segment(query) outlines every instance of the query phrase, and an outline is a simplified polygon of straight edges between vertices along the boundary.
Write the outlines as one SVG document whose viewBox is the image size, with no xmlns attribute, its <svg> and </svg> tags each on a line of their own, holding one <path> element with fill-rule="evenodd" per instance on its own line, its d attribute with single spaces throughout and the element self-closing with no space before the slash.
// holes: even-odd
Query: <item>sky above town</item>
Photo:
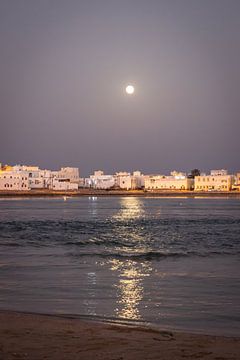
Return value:
<svg viewBox="0 0 240 360">
<path fill-rule="evenodd" d="M 62 166 L 78 166 L 84 177 L 99 168 L 107 172 L 140 170 L 145 173 L 167 173 L 172 170 L 189 171 L 195 167 L 205 171 L 215 168 L 226 168 L 233 172 L 240 170 L 239 153 L 240 127 L 240 0 L 235 0 L 107 0 L 0 0 L 0 135 L 0 163 L 38 165 L 42 168 L 56 169 Z M 129 84 L 135 85 L 134 95 L 127 95 L 124 88 Z"/>
</svg>

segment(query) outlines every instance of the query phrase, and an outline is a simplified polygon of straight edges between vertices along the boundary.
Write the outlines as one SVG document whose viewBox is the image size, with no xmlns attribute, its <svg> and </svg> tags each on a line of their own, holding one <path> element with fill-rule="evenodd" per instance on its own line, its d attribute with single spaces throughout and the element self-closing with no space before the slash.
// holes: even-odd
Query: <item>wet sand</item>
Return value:
<svg viewBox="0 0 240 360">
<path fill-rule="evenodd" d="M 53 316 L 21 313 L 5 311 L 0 311 L 0 360 L 17 359 L 46 360 L 77 359 L 136 360 L 158 359 L 165 360 L 192 359 L 236 360 L 240 358 L 240 338 L 192 334 L 168 331 L 162 331 L 149 328 L 120 325 L 80 320 Z"/>
</svg>

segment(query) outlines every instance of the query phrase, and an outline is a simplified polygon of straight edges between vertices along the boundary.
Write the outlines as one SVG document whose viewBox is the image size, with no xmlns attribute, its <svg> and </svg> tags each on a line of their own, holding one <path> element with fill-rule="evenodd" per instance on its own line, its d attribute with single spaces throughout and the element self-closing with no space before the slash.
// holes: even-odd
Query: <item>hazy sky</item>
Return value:
<svg viewBox="0 0 240 360">
<path fill-rule="evenodd" d="M 43 168 L 57 168 L 61 166 L 78 166 L 82 175 L 86 175 L 97 169 L 103 169 L 106 173 L 118 170 L 141 170 L 146 173 L 167 172 L 174 169 L 187 171 L 196 167 L 206 171 L 212 168 L 227 168 L 232 171 L 240 170 L 239 150 L 240 134 L 240 0 L 108 0 L 0 0 L 0 162 L 12 164 L 21 163 L 39 165 Z M 128 83 L 135 84 L 135 96 L 126 96 L 124 89 Z"/>
</svg>

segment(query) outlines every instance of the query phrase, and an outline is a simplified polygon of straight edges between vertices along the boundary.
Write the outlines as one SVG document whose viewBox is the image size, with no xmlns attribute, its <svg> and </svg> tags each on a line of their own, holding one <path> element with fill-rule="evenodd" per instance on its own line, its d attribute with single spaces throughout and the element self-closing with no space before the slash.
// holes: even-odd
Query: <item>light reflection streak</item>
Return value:
<svg viewBox="0 0 240 360">
<path fill-rule="evenodd" d="M 88 285 L 90 290 L 88 294 L 90 296 L 84 302 L 85 307 L 86 305 L 86 310 L 88 315 L 95 316 L 96 314 L 96 307 L 97 301 L 96 303 L 95 287 L 97 282 L 96 277 L 96 273 L 94 272 L 88 272 L 87 275 Z"/>
<path fill-rule="evenodd" d="M 113 219 L 121 221 L 125 220 L 131 220 L 143 218 L 145 213 L 142 200 L 140 198 L 136 197 L 124 197 L 120 199 L 120 201 L 121 207 L 118 213 L 112 216 Z"/>
<path fill-rule="evenodd" d="M 97 216 L 98 212 L 98 206 L 97 197 L 91 196 L 93 197 L 88 197 L 90 206 L 89 208 L 89 212 L 92 214 L 90 215 Z"/>
<path fill-rule="evenodd" d="M 119 281 L 114 285 L 117 290 L 117 305 L 115 312 L 118 317 L 125 318 L 132 320 L 140 320 L 142 317 L 140 310 L 140 303 L 144 295 L 144 286 L 143 281 L 145 277 L 149 276 L 152 270 L 147 261 L 141 262 L 130 259 L 128 260 L 121 260 L 116 258 L 109 261 L 110 269 L 115 272 L 118 272 L 118 277 Z M 113 219 L 122 223 L 122 227 L 120 229 L 119 237 L 125 239 L 127 245 L 131 244 L 131 247 L 127 246 L 119 247 L 117 250 L 127 256 L 133 255 L 144 254 L 147 250 L 145 246 L 145 239 L 143 236 L 141 227 L 138 223 L 133 229 L 131 226 L 131 234 L 129 231 L 129 227 L 125 226 L 129 221 L 141 219 L 145 217 L 145 211 L 143 205 L 142 199 L 137 197 L 125 197 L 121 199 L 121 207 L 118 213 L 113 216 Z"/>
<path fill-rule="evenodd" d="M 110 270 L 119 272 L 119 282 L 114 285 L 117 289 L 118 300 L 117 301 L 117 306 L 115 310 L 116 315 L 122 318 L 126 318 L 130 320 L 139 320 L 142 318 L 139 307 L 141 300 L 143 299 L 144 291 L 143 279 L 148 276 L 152 270 L 150 266 L 146 263 L 139 263 L 131 260 L 123 261 L 116 259 L 109 261 L 111 266 Z"/>
<path fill-rule="evenodd" d="M 142 199 L 135 197 L 125 197 L 120 199 L 121 207 L 117 214 L 113 215 L 112 219 L 120 223 L 116 228 L 117 230 L 114 236 L 116 236 L 122 243 L 121 247 L 118 247 L 116 250 L 127 255 L 143 254 L 147 251 L 145 238 L 142 232 L 142 227 L 140 223 L 132 224 L 133 220 L 140 220 L 145 218 L 145 211 Z"/>
</svg>

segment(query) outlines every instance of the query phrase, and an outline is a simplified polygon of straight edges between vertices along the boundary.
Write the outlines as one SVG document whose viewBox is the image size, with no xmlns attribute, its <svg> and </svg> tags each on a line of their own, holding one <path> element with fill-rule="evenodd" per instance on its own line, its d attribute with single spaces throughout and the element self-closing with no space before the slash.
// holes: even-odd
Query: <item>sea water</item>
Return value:
<svg viewBox="0 0 240 360">
<path fill-rule="evenodd" d="M 0 203 L 0 309 L 64 315 L 120 322 L 149 324 L 163 328 L 231 335 L 240 335 L 240 282 L 239 278 L 240 240 L 240 199 L 220 198 L 180 198 L 112 197 L 51 198 L 1 198 Z"/>
</svg>

